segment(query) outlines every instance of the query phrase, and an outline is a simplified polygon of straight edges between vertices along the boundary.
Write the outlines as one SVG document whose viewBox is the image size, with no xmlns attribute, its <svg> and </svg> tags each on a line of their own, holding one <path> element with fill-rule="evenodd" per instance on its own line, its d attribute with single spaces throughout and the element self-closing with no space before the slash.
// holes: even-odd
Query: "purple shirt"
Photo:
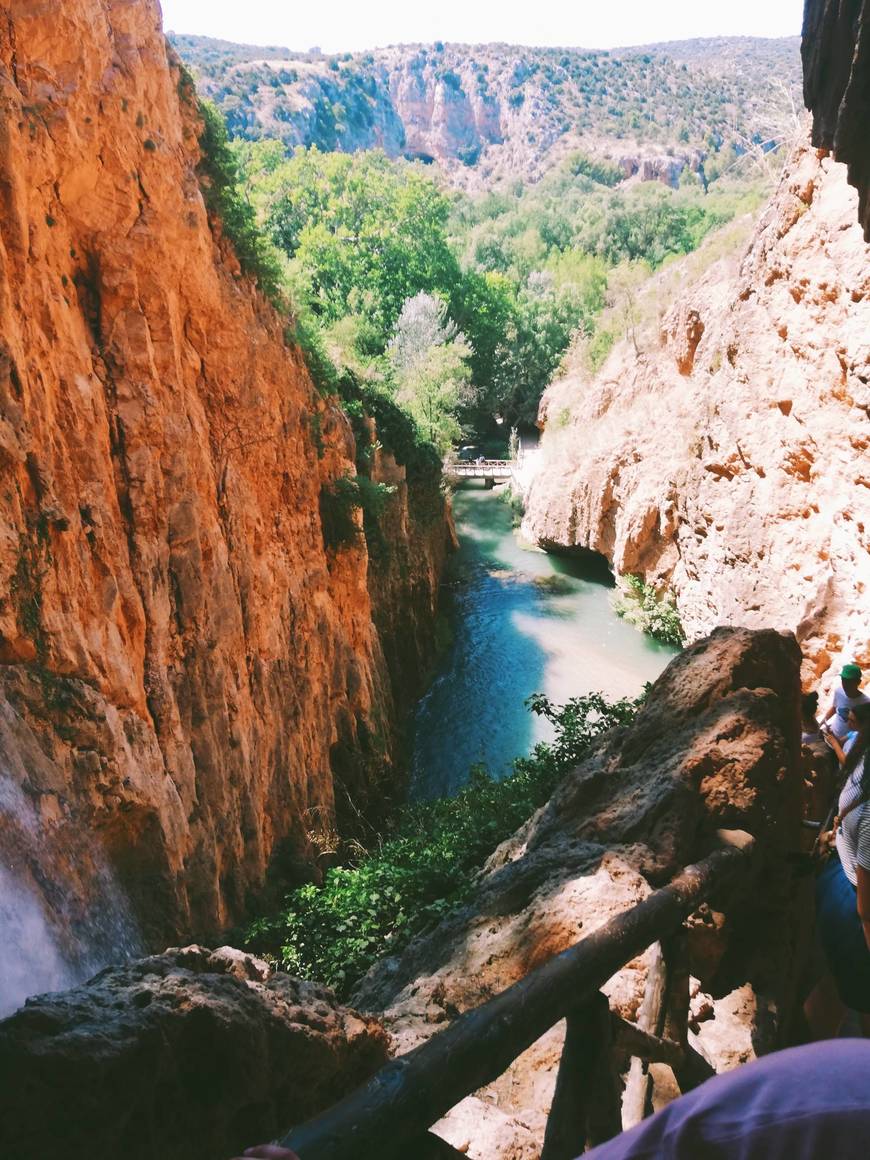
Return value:
<svg viewBox="0 0 870 1160">
<path fill-rule="evenodd" d="M 870 1155 L 870 1040 L 837 1039 L 777 1052 L 709 1081 L 628 1132 L 584 1155 L 582 1160 L 755 1160 L 866 1160 Z"/>
</svg>

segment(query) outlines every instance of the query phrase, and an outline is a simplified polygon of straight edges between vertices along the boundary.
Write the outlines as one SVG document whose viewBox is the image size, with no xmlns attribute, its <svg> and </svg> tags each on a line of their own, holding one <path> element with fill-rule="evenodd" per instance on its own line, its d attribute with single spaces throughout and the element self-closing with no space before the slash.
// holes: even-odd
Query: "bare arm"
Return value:
<svg viewBox="0 0 870 1160">
<path fill-rule="evenodd" d="M 294 1152 L 275 1145 L 266 1145 L 246 1150 L 244 1154 L 244 1158 L 260 1158 L 260 1160 L 299 1160 Z"/>
<path fill-rule="evenodd" d="M 870 950 L 870 872 L 858 863 L 857 870 L 857 908 L 862 924 L 865 940 Z"/>
<path fill-rule="evenodd" d="M 846 754 L 838 738 L 832 733 L 826 730 L 825 735 L 825 741 L 834 751 L 840 766 L 842 767 L 846 760 Z"/>
<path fill-rule="evenodd" d="M 836 711 L 836 705 L 832 702 L 823 720 L 823 724 L 829 720 L 835 715 Z"/>
</svg>

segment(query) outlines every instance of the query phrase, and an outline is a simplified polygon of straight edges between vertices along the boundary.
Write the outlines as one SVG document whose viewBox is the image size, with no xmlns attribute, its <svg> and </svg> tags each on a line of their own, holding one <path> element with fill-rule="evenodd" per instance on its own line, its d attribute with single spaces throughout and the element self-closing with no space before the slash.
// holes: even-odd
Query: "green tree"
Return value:
<svg viewBox="0 0 870 1160">
<path fill-rule="evenodd" d="M 397 387 L 396 398 L 414 418 L 422 434 L 444 454 L 462 436 L 462 426 L 458 416 L 462 407 L 469 404 L 473 394 L 469 361 L 471 349 L 464 337 L 449 318 L 446 305 L 429 295 L 422 293 L 410 299 L 403 306 L 389 350 Z"/>
<path fill-rule="evenodd" d="M 392 163 L 383 153 L 323 154 L 314 149 L 298 149 L 292 157 L 276 166 L 273 153 L 255 145 L 246 151 L 246 170 L 260 218 L 276 243 L 290 259 L 299 284 L 304 287 L 314 311 L 329 324 L 351 313 L 364 313 L 373 329 L 373 343 L 383 351 L 405 301 L 421 291 L 438 294 L 450 302 L 457 294 L 462 275 L 445 233 L 451 204 L 432 180 L 413 165 Z"/>
</svg>

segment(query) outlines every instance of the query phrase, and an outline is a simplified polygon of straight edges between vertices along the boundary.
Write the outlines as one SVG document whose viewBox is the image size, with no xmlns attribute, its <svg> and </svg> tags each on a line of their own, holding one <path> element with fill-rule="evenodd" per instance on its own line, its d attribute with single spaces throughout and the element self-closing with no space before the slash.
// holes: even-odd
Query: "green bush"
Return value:
<svg viewBox="0 0 870 1160">
<path fill-rule="evenodd" d="M 364 445 L 365 435 L 362 425 L 363 418 L 367 416 L 375 421 L 378 439 L 393 455 L 399 464 L 405 466 L 409 482 L 440 480 L 442 464 L 441 458 L 433 444 L 423 437 L 412 417 L 396 403 L 383 387 L 362 381 L 348 371 L 342 378 L 339 387 L 343 406 L 354 427 L 359 448 Z"/>
<path fill-rule="evenodd" d="M 621 183 L 626 178 L 621 166 L 602 160 L 593 158 L 581 152 L 576 152 L 570 156 L 567 163 L 570 173 L 574 176 L 584 176 L 596 183 L 611 188 Z"/>
<path fill-rule="evenodd" d="M 321 489 L 319 503 L 324 546 L 334 550 L 355 544 L 363 530 L 357 522 L 356 513 L 361 510 L 365 521 L 376 522 L 382 514 L 388 498 L 396 490 L 384 484 L 374 482 L 365 476 L 341 477 Z"/>
<path fill-rule="evenodd" d="M 676 605 L 671 597 L 659 594 L 653 586 L 645 583 L 640 576 L 629 575 L 622 578 L 622 586 L 614 600 L 614 608 L 617 614 L 661 642 L 680 647 L 685 643 L 685 635 Z"/>
<path fill-rule="evenodd" d="M 239 175 L 235 157 L 229 144 L 225 122 L 221 112 L 209 101 L 200 101 L 199 109 L 202 120 L 202 129 L 199 139 L 201 153 L 198 174 L 208 212 L 221 221 L 224 232 L 233 245 L 243 271 L 255 279 L 263 292 L 272 299 L 283 303 L 284 288 L 280 261 L 273 247 L 257 226 L 253 208 L 239 189 Z"/>
<path fill-rule="evenodd" d="M 554 723 L 557 738 L 550 744 L 538 744 L 529 757 L 515 760 L 513 775 L 502 781 L 494 781 L 481 766 L 474 769 L 469 783 L 457 796 L 409 805 L 402 810 L 378 848 L 357 858 L 354 863 L 328 870 L 322 886 L 306 885 L 289 894 L 282 914 L 254 922 L 247 935 L 247 945 L 256 952 L 271 955 L 293 974 L 328 983 L 345 998 L 377 959 L 402 948 L 408 941 L 468 899 L 473 889 L 474 875 L 494 850 L 547 801 L 561 778 L 580 761 L 595 738 L 617 725 L 628 724 L 637 709 L 637 702 L 608 703 L 600 694 L 590 694 L 556 708 L 541 694 L 529 699 L 529 708 Z"/>
<path fill-rule="evenodd" d="M 294 310 L 293 318 L 285 332 L 285 341 L 299 348 L 304 357 L 314 385 L 320 394 L 326 396 L 335 394 L 339 387 L 339 374 L 325 347 L 321 331 L 313 321 L 309 310 L 303 307 Z"/>
</svg>

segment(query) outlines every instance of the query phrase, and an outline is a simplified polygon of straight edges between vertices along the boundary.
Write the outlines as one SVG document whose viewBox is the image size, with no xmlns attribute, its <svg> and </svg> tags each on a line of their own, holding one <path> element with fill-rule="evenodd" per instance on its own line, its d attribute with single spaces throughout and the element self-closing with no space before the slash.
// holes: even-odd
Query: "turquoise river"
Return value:
<svg viewBox="0 0 870 1160">
<path fill-rule="evenodd" d="M 411 793 L 418 798 L 451 794 L 465 783 L 471 765 L 483 762 L 494 776 L 504 776 L 516 756 L 528 753 L 534 744 L 551 736 L 551 726 L 525 709 L 524 701 L 538 691 L 557 703 L 594 690 L 611 697 L 635 696 L 661 673 L 675 651 L 652 640 L 619 618 L 612 609 L 613 580 L 600 557 L 582 559 L 527 550 L 520 546 L 509 509 L 496 492 L 483 490 L 482 483 L 472 482 L 455 492 L 454 511 L 461 548 L 452 562 L 448 578 L 447 610 L 454 640 L 416 714 Z"/>
</svg>

